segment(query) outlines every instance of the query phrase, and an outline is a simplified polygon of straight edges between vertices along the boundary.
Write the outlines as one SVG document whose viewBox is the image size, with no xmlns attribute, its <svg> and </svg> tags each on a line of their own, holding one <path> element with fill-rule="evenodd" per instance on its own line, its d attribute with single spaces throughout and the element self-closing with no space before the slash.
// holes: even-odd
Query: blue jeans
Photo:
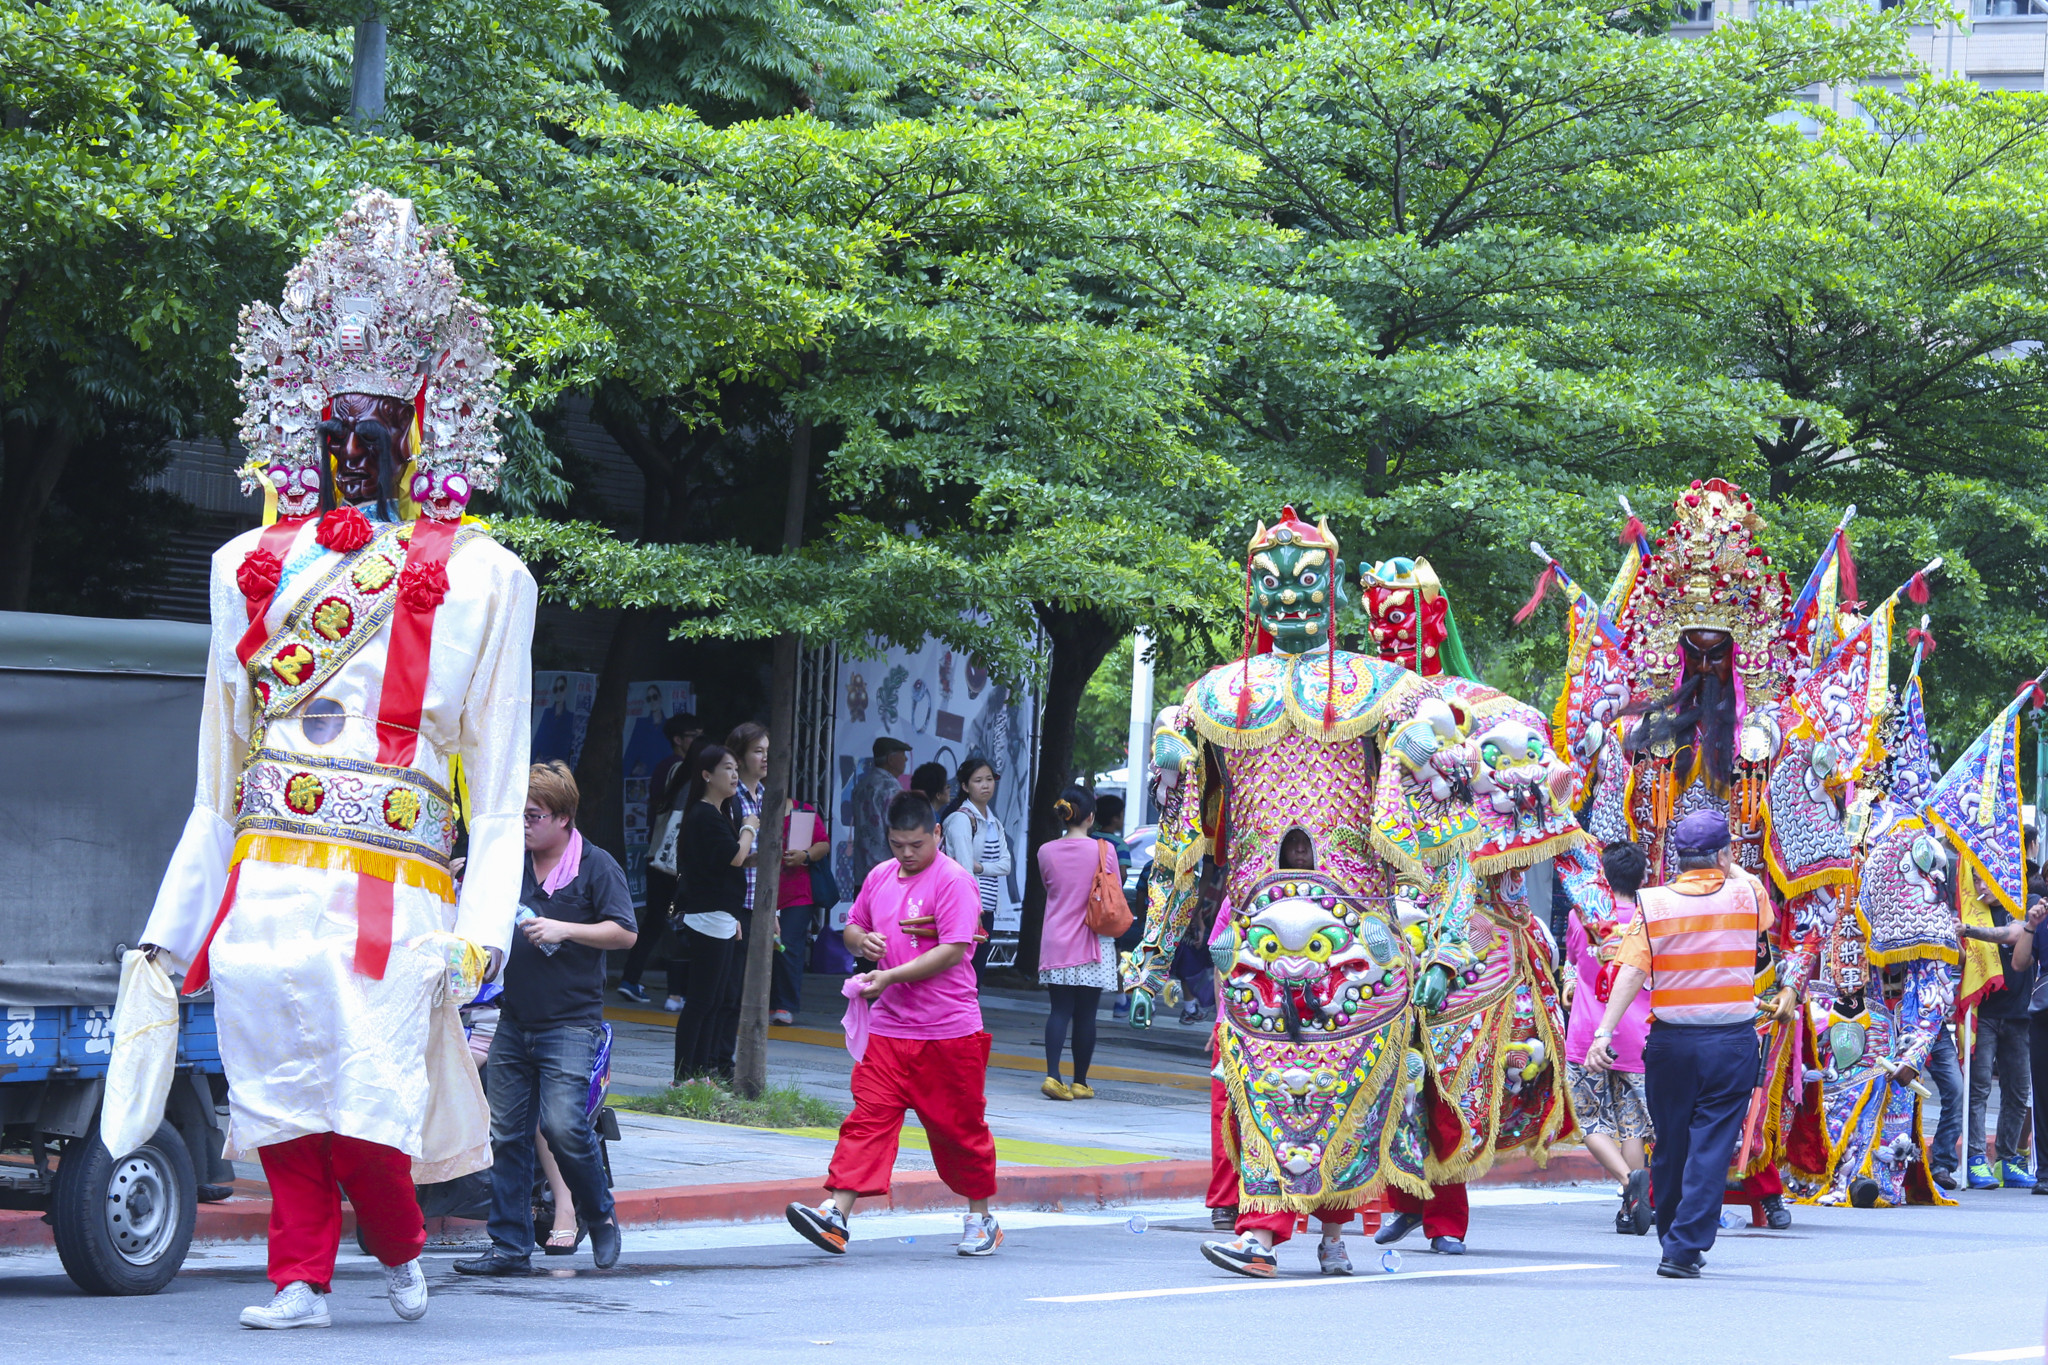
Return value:
<svg viewBox="0 0 2048 1365">
<path fill-rule="evenodd" d="M 1645 1095 L 1656 1140 L 1652 1161 L 1655 1220 L 1666 1261 L 1694 1265 L 1714 1243 L 1728 1172 L 1759 1074 L 1760 1053 L 1755 1027 L 1746 1020 L 1723 1025 L 1680 1026 L 1654 1023 L 1644 1047 Z"/>
<path fill-rule="evenodd" d="M 534 1248 L 532 1217 L 536 1160 L 535 1129 L 545 1136 L 581 1219 L 590 1227 L 610 1221 L 614 1212 L 593 1126 L 585 1110 L 593 1065 L 602 1034 L 597 1026 L 567 1025 L 530 1031 L 501 1016 L 488 1057 L 487 1076 L 493 1156 L 493 1194 L 488 1229 L 496 1253 L 515 1259 L 528 1259 Z"/>
<path fill-rule="evenodd" d="M 1932 1170 L 1953 1173 L 1957 1168 L 1966 1111 L 1966 1096 L 1952 1027 L 1944 1024 L 1930 1050 L 1926 1068 L 1939 1096 L 1940 1111 L 1931 1153 Z"/>
</svg>

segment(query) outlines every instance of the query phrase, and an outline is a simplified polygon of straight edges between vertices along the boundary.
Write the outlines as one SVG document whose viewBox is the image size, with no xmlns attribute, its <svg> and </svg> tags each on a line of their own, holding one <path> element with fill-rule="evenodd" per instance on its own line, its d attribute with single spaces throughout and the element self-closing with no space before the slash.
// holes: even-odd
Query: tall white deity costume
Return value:
<svg viewBox="0 0 2048 1365">
<path fill-rule="evenodd" d="M 230 1096 L 229 1156 L 313 1135 L 336 1134 L 404 1152 L 421 1182 L 489 1166 L 488 1112 L 462 1043 L 459 1016 L 489 954 L 507 951 L 522 876 L 535 583 L 523 564 L 462 512 L 471 492 L 495 483 L 497 383 L 488 322 L 415 218 L 409 201 L 366 191 L 288 277 L 281 308 L 256 303 L 243 311 L 239 347 L 247 489 L 262 489 L 275 517 L 216 551 L 211 570 L 212 653 L 201 727 L 197 799 L 144 933 L 189 993 L 211 985 Z M 377 495 L 351 507 L 333 452 L 357 409 L 401 417 L 362 421 L 382 470 Z M 464 830 L 468 857 L 458 893 L 451 857 Z M 321 511 L 339 482 L 344 505 Z"/>
</svg>

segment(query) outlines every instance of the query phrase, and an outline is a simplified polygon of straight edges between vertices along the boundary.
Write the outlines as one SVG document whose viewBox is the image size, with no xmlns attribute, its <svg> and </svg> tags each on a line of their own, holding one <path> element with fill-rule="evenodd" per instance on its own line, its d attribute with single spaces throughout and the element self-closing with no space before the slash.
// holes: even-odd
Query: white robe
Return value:
<svg viewBox="0 0 2048 1365">
<path fill-rule="evenodd" d="M 435 613 L 415 770 L 446 788 L 451 754 L 461 756 L 468 797 L 468 863 L 456 905 L 419 886 L 393 884 L 392 952 L 380 981 L 355 972 L 357 872 L 243 860 L 233 907 L 208 951 L 220 1050 L 231 1093 L 227 1153 L 232 1158 L 306 1134 L 333 1132 L 397 1148 L 413 1157 L 416 1180 L 444 1179 L 489 1164 L 487 1114 L 462 1038 L 441 955 L 406 946 L 423 934 L 449 930 L 485 949 L 508 950 L 523 872 L 523 812 L 527 787 L 535 582 L 516 555 L 478 535 L 448 558 L 448 593 Z M 235 842 L 236 784 L 258 715 L 256 694 L 235 650 L 249 622 L 236 574 L 261 532 L 251 530 L 216 551 L 211 572 L 212 657 L 201 722 L 196 803 L 158 894 L 143 940 L 162 947 L 175 980 L 190 964 L 220 903 Z M 375 760 L 389 621 L 317 691 L 345 710 L 339 735 L 316 745 L 296 712 L 267 726 L 265 748 L 328 758 Z M 272 632 L 337 557 L 316 547 L 311 520 L 281 557 L 288 571 L 264 617 Z"/>
</svg>

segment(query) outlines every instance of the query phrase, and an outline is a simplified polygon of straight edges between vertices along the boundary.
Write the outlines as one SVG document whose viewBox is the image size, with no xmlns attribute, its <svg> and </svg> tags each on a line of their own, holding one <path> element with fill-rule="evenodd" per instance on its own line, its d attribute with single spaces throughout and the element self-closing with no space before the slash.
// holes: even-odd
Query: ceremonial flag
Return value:
<svg viewBox="0 0 2048 1365">
<path fill-rule="evenodd" d="M 1985 891 L 1993 893 L 2016 918 L 2024 915 L 2027 887 L 2017 769 L 2021 709 L 2028 704 L 2029 689 L 2010 703 L 1939 780 L 1929 799 L 1926 814 L 1954 844 Z"/>
<path fill-rule="evenodd" d="M 1840 752 L 1842 777 L 1852 780 L 1859 777 L 1870 760 L 1882 756 L 1877 726 L 1883 716 L 1889 693 L 1889 661 L 1897 596 L 1895 592 L 1849 637 L 1821 662 L 1792 693 L 1790 701 L 1798 720 L 1791 731 L 1796 737 L 1833 741 Z"/>
<path fill-rule="evenodd" d="M 1832 534 L 1789 614 L 1785 634 L 1795 641 L 1807 642 L 1807 658 L 1812 665 L 1818 666 L 1837 643 L 1835 620 L 1838 607 L 1856 598 L 1855 567 L 1845 528 L 1856 510 L 1851 506 Z"/>
</svg>

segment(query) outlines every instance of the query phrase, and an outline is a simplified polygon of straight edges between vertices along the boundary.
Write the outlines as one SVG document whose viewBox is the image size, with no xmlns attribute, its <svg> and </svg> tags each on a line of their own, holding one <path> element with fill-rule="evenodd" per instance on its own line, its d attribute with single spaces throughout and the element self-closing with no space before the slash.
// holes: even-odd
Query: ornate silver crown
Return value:
<svg viewBox="0 0 2048 1365">
<path fill-rule="evenodd" d="M 317 502 L 321 453 L 318 429 L 335 394 L 360 393 L 397 398 L 415 406 L 421 427 L 410 493 L 429 516 L 457 518 L 472 492 L 493 488 L 501 461 L 495 425 L 501 391 L 490 322 L 415 215 L 411 201 L 365 187 L 324 238 L 289 272 L 280 306 L 251 302 L 241 313 L 237 355 L 244 408 L 238 431 L 252 458 L 244 473 L 244 491 L 255 492 L 267 478 L 287 513 L 309 513 Z"/>
</svg>

